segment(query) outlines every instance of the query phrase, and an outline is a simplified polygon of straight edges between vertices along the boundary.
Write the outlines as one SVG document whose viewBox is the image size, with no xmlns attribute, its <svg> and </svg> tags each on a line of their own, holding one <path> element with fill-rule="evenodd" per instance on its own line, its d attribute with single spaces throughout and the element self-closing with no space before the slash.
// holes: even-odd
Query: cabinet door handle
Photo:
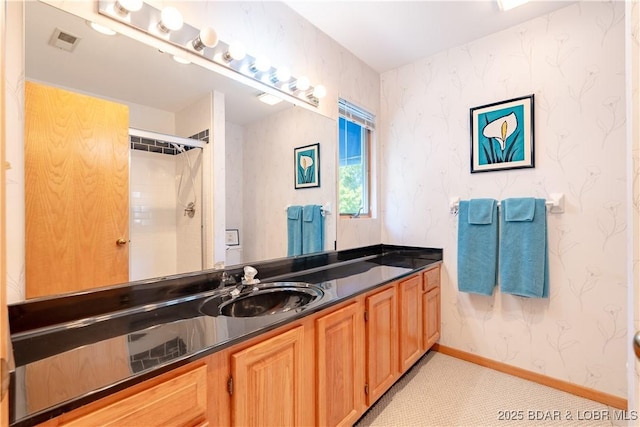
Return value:
<svg viewBox="0 0 640 427">
<path fill-rule="evenodd" d="M 634 336 L 633 341 L 634 352 L 635 352 L 637 358 L 640 359 L 640 331 L 637 331 Z"/>
</svg>

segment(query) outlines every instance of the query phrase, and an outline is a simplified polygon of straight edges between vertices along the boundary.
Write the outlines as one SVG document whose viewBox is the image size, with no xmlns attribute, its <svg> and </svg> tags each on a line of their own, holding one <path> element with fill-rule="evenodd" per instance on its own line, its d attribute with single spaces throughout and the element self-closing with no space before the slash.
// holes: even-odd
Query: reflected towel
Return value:
<svg viewBox="0 0 640 427">
<path fill-rule="evenodd" d="M 296 256 L 302 254 L 302 206 L 289 206 L 287 209 L 287 246 L 288 244 L 287 256 Z"/>
<path fill-rule="evenodd" d="M 319 252 L 322 252 L 324 248 L 324 223 L 320 205 L 305 205 L 303 208 L 302 219 L 302 253 L 307 254 Z"/>
<path fill-rule="evenodd" d="M 461 201 L 459 205 L 458 238 L 458 291 L 491 296 L 497 282 L 498 240 L 498 230 L 497 201 L 493 199 L 477 199 L 469 201 Z M 480 222 L 474 224 L 470 221 Z"/>
<path fill-rule="evenodd" d="M 501 204 L 499 275 L 501 292 L 526 297 L 548 297 L 549 285 L 546 208 L 544 199 L 522 198 L 504 199 Z"/>
</svg>

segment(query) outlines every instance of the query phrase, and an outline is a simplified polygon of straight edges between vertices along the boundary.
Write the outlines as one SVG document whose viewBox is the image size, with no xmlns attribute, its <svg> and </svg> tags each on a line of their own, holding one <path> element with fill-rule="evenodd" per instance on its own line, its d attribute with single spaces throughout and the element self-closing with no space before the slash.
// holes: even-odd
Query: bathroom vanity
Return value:
<svg viewBox="0 0 640 427">
<path fill-rule="evenodd" d="M 27 302 L 9 306 L 12 340 L 17 370 L 12 375 L 11 426 L 38 425 L 351 425 L 438 340 L 440 327 L 440 268 L 443 252 L 438 249 L 377 245 L 345 251 L 330 252 L 252 264 L 257 268 L 261 286 L 241 285 L 242 267 L 176 276 Z M 298 302 L 295 286 L 307 286 L 318 291 L 317 296 L 299 305 L 263 312 L 225 311 L 224 315 L 203 307 L 229 304 L 287 284 Z M 256 303 L 244 305 L 255 310 Z M 232 290 L 240 295 L 227 297 Z"/>
</svg>

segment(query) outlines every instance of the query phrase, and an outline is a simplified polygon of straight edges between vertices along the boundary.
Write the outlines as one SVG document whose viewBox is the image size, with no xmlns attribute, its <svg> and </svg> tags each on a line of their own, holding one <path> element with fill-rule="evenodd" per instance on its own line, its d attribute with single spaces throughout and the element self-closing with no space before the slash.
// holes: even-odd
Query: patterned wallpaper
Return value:
<svg viewBox="0 0 640 427">
<path fill-rule="evenodd" d="M 333 245 L 336 238 L 336 164 L 337 126 L 335 121 L 300 108 L 290 108 L 245 126 L 242 153 L 242 161 L 237 171 L 242 174 L 243 214 L 243 258 L 244 262 L 285 257 L 287 253 L 287 233 L 286 206 L 291 205 L 323 204 L 331 203 L 332 213 L 324 217 L 324 236 L 325 250 L 333 249 Z M 320 187 L 294 189 L 294 148 L 309 145 L 320 143 Z"/>
<path fill-rule="evenodd" d="M 638 272 L 640 264 L 640 191 L 640 133 L 640 4 L 636 2 L 625 2 L 626 32 L 625 37 L 628 42 L 627 57 L 627 88 L 626 93 L 631 95 L 628 100 L 628 116 L 633 118 L 627 122 L 628 135 L 630 139 L 627 150 L 628 164 L 630 168 L 629 174 L 633 179 L 630 188 L 630 198 L 633 202 L 631 214 L 632 255 L 632 277 L 630 281 L 633 285 L 628 291 L 628 312 L 629 338 L 638 331 L 640 331 L 640 276 Z M 640 360 L 635 355 L 630 345 L 628 351 L 629 356 L 628 391 L 629 409 L 640 410 Z"/>
<path fill-rule="evenodd" d="M 24 132 L 24 66 L 23 37 L 23 6 L 21 2 L 7 2 L 7 24 L 6 28 L 7 58 L 4 87 L 6 95 L 6 159 L 11 165 L 6 175 L 7 190 L 6 195 L 6 204 L 8 208 L 6 212 L 7 268 L 7 303 L 24 300 L 25 296 L 25 246 L 24 241 L 25 231 L 24 152 L 23 148 Z"/>
<path fill-rule="evenodd" d="M 441 344 L 614 395 L 626 397 L 627 327 L 627 164 L 625 126 L 624 4 L 620 2 L 580 2 L 526 23 L 382 74 L 381 133 L 383 157 L 383 242 L 444 248 Z M 548 215 L 550 270 L 550 299 L 527 299 L 495 292 L 491 298 L 457 291 L 457 218 L 449 213 L 450 197 L 471 198 L 546 197 L 555 192 L 565 193 L 565 214 Z M 469 108 L 526 95 L 535 93 L 535 169 L 469 174 Z"/>
</svg>

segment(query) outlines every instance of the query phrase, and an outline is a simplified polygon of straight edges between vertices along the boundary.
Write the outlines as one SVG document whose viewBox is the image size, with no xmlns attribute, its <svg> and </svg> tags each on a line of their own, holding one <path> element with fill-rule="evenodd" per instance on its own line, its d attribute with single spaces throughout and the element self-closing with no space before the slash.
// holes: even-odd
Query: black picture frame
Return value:
<svg viewBox="0 0 640 427">
<path fill-rule="evenodd" d="M 470 113 L 470 133 L 471 145 L 470 168 L 471 173 L 529 168 L 535 168 L 534 133 L 534 94 L 471 108 Z"/>
<path fill-rule="evenodd" d="M 310 145 L 294 148 L 294 188 L 296 189 L 320 187 L 320 143 L 316 143 Z"/>
</svg>

